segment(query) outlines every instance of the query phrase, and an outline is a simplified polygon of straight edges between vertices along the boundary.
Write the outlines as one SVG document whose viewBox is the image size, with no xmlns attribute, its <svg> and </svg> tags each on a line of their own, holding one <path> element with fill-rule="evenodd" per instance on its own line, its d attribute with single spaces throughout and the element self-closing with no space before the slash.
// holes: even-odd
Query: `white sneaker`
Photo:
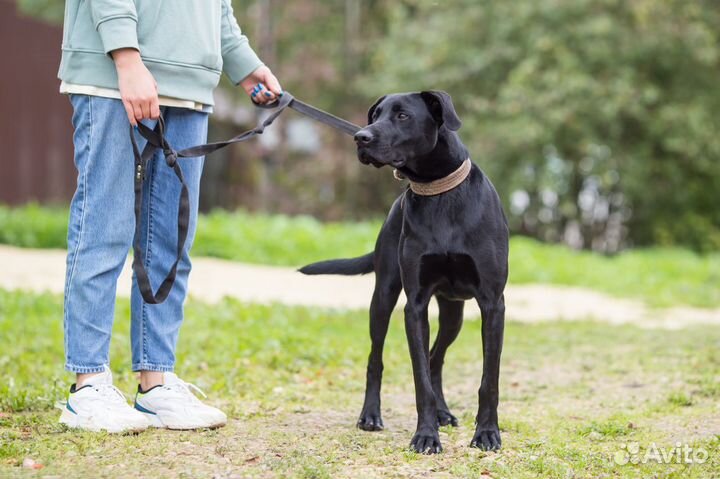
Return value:
<svg viewBox="0 0 720 479">
<path fill-rule="evenodd" d="M 92 431 L 106 431 L 110 433 L 137 432 L 143 431 L 149 427 L 149 422 L 144 416 L 129 405 L 125 397 L 113 384 L 111 370 L 106 366 L 105 371 L 88 379 L 79 389 L 73 383 L 67 401 L 62 407 L 62 412 L 59 422 L 69 427 Z"/>
<path fill-rule="evenodd" d="M 143 394 L 139 387 L 135 400 L 135 409 L 143 413 L 153 427 L 185 430 L 189 429 L 216 428 L 225 425 L 228 417 L 221 411 L 213 407 L 204 404 L 191 392 L 192 388 L 206 398 L 207 396 L 195 385 L 183 381 L 173 373 L 164 372 L 164 385 L 155 386 Z"/>
</svg>

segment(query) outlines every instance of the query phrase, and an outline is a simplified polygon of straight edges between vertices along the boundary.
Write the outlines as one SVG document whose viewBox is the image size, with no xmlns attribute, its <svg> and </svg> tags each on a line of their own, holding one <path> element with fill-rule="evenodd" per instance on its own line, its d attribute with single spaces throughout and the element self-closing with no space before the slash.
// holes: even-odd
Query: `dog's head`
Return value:
<svg viewBox="0 0 720 479">
<path fill-rule="evenodd" d="M 368 125 L 355 134 L 359 160 L 365 164 L 371 164 L 379 168 L 386 165 L 390 165 L 396 168 L 402 168 L 415 160 L 426 156 L 434 150 L 442 136 L 458 130 L 461 126 L 461 122 L 457 115 L 450 95 L 442 91 L 424 91 L 417 93 L 409 93 L 388 95 L 380 98 L 368 111 Z"/>
</svg>

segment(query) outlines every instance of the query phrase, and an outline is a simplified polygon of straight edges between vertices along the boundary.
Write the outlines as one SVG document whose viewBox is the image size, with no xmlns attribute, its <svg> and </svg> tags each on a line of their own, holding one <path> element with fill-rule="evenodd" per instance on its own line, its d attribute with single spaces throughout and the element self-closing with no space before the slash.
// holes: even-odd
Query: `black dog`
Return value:
<svg viewBox="0 0 720 479">
<path fill-rule="evenodd" d="M 378 100 L 368 111 L 368 125 L 355 135 L 360 162 L 378 167 L 390 165 L 410 181 L 412 187 L 395 201 L 379 234 L 374 252 L 359 258 L 326 261 L 309 265 L 299 270 L 306 274 L 363 274 L 376 271 L 376 283 L 370 308 L 370 332 L 372 344 L 367 371 L 367 383 L 364 404 L 358 423 L 359 428 L 370 431 L 383 430 L 380 408 L 383 345 L 392 311 L 403 288 L 406 294 L 405 325 L 413 369 L 418 417 L 417 429 L 410 446 L 421 453 L 436 453 L 442 450 L 438 432 L 439 425 L 457 425 L 457 420 L 449 411 L 442 391 L 442 367 L 446 351 L 462 329 L 464 300 L 476 299 L 482 314 L 482 336 L 484 360 L 475 433 L 470 445 L 486 450 L 498 449 L 501 444 L 497 413 L 499 368 L 504 326 L 504 289 L 508 273 L 508 227 L 499 197 L 490 181 L 476 165 L 466 162 L 470 156 L 456 133 L 461 125 L 449 95 L 444 92 L 427 92 L 389 95 Z M 428 304 L 434 294 L 439 306 L 439 330 L 433 346 L 429 348 Z M 442 193 L 423 189 L 438 184 L 437 180 L 446 183 L 438 187 L 450 190 Z M 447 180 L 454 178 L 460 183 L 447 185 Z"/>
</svg>

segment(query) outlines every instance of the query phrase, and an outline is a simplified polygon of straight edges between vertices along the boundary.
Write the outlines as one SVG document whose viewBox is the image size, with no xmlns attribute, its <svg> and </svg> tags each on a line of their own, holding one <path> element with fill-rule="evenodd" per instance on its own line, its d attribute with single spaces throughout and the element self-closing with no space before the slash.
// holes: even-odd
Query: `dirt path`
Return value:
<svg viewBox="0 0 720 479">
<path fill-rule="evenodd" d="M 227 296 L 246 301 L 264 303 L 279 302 L 285 304 L 350 309 L 365 309 L 369 304 L 374 281 L 373 276 L 357 277 L 322 276 L 306 277 L 289 268 L 252 265 L 209 258 L 195 258 L 193 262 L 190 289 L 192 298 L 212 304 Z M 582 288 L 546 285 L 509 285 L 506 291 L 507 317 L 512 320 L 531 322 L 539 321 L 592 319 L 615 324 L 631 323 L 650 328 L 678 329 L 695 324 L 711 324 L 720 326 L 720 310 L 680 307 L 658 310 L 647 307 L 643 302 L 630 299 L 620 299 Z M 44 291 L 62 294 L 64 286 L 65 252 L 60 250 L 37 250 L 0 246 L 0 264 L 4 265 L 0 280 L 0 288 L 11 290 Z M 128 260 L 119 281 L 118 295 L 128 296 L 130 288 L 130 264 Z M 468 317 L 480 316 L 477 306 L 468 302 L 466 308 Z"/>
</svg>

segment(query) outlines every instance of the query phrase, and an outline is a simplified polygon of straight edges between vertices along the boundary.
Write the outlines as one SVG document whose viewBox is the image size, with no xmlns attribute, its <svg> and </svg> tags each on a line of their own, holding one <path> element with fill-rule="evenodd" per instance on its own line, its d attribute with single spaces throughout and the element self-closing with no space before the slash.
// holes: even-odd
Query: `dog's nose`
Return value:
<svg viewBox="0 0 720 479">
<path fill-rule="evenodd" d="M 358 131 L 354 136 L 354 139 L 357 144 L 363 144 L 365 145 L 371 143 L 374 138 L 372 134 L 367 130 L 362 130 Z"/>
</svg>

